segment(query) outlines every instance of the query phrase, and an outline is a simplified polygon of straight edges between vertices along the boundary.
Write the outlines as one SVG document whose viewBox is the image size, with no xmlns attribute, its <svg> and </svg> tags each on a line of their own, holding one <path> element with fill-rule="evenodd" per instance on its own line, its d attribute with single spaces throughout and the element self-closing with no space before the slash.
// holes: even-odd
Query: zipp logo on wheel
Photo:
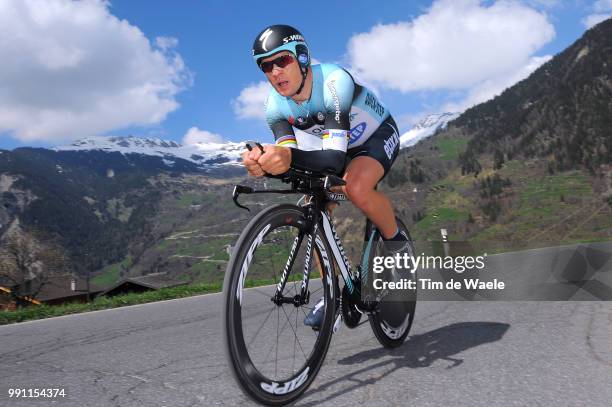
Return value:
<svg viewBox="0 0 612 407">
<path fill-rule="evenodd" d="M 300 386 L 306 381 L 308 377 L 309 367 L 307 367 L 299 376 L 292 380 L 284 383 L 282 386 L 277 382 L 267 383 L 261 382 L 261 388 L 267 392 L 280 395 L 289 393 Z"/>
</svg>

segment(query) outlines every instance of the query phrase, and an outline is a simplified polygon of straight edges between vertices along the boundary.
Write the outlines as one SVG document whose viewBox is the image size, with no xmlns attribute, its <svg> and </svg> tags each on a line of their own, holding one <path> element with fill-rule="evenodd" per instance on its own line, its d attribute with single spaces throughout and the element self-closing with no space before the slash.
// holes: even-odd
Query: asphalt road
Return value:
<svg viewBox="0 0 612 407">
<path fill-rule="evenodd" d="M 417 406 L 577 406 L 611 406 L 612 400 L 612 302 L 441 302 L 419 302 L 411 336 L 401 348 L 390 352 L 380 347 L 367 323 L 352 331 L 343 327 L 333 339 L 325 364 L 311 387 L 295 405 L 302 406 L 406 405 Z M 220 293 L 30 322 L 0 327 L 0 406 L 167 406 L 252 405 L 237 388 L 228 370 L 222 346 Z M 67 397 L 54 400 L 17 400 L 8 398 L 8 388 L 49 388 L 65 388 Z"/>
</svg>

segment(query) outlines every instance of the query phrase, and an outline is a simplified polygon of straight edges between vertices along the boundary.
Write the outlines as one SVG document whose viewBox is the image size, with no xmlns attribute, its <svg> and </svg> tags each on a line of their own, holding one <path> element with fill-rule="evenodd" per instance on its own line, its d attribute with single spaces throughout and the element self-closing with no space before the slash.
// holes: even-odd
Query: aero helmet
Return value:
<svg viewBox="0 0 612 407">
<path fill-rule="evenodd" d="M 287 25 L 273 25 L 266 28 L 258 34 L 253 44 L 252 52 L 254 60 L 259 67 L 261 60 L 280 52 L 287 51 L 293 53 L 297 60 L 303 77 L 301 85 L 296 93 L 300 93 L 304 85 L 309 66 L 311 61 L 309 50 L 303 37 L 297 29 Z"/>
</svg>

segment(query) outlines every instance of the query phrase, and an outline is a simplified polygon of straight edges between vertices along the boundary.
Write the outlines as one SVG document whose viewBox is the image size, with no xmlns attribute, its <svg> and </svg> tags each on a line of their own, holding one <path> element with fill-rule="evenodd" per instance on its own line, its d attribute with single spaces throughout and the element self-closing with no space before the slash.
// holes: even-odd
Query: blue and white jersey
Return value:
<svg viewBox="0 0 612 407">
<path fill-rule="evenodd" d="M 266 117 L 278 145 L 307 150 L 338 150 L 345 151 L 364 144 L 368 139 L 390 115 L 388 110 L 369 89 L 356 83 L 351 75 L 345 69 L 333 64 L 312 65 L 313 83 L 310 99 L 300 104 L 271 90 L 266 103 Z M 303 131 L 295 134 L 293 127 Z"/>
</svg>

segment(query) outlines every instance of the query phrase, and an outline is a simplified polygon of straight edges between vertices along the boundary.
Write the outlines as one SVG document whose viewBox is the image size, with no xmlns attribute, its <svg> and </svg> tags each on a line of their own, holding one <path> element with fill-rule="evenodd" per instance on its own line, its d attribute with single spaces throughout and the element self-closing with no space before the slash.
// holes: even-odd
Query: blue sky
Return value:
<svg viewBox="0 0 612 407">
<path fill-rule="evenodd" d="M 580 37 L 589 25 L 612 13 L 612 1 L 559 1 L 551 0 L 503 2 L 467 0 L 426 2 L 380 1 L 277 3 L 214 1 L 167 1 L 117 0 L 110 2 L 87 1 L 82 5 L 60 0 L 47 0 L 29 7 L 19 0 L 4 0 L 0 6 L 0 37 L 11 40 L 0 46 L 0 88 L 8 89 L 4 96 L 0 90 L 0 148 L 59 145 L 84 136 L 129 134 L 181 141 L 272 139 L 260 112 L 265 77 L 252 62 L 250 49 L 255 35 L 267 25 L 281 23 L 293 25 L 305 35 L 313 56 L 317 61 L 338 63 L 354 71 L 379 93 L 404 131 L 425 114 L 449 110 L 460 110 L 487 99 L 525 76 Z"/>
</svg>

